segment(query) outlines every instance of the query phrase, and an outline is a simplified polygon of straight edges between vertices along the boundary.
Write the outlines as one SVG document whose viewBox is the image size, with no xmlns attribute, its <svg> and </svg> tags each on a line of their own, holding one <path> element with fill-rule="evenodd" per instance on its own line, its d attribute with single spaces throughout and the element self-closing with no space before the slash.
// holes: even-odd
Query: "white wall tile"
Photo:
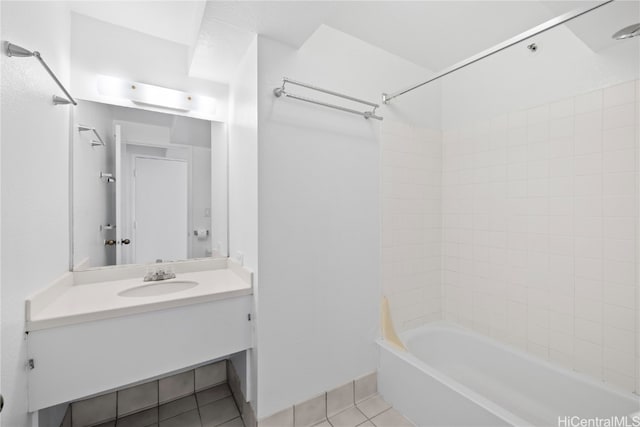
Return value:
<svg viewBox="0 0 640 427">
<path fill-rule="evenodd" d="M 602 171 L 602 164 L 603 160 L 600 152 L 597 153 L 577 156 L 575 157 L 574 170 L 575 175 L 583 175 L 600 174 Z"/>
<path fill-rule="evenodd" d="M 603 311 L 603 321 L 605 325 L 620 329 L 627 330 L 633 332 L 635 329 L 636 324 L 635 315 L 635 310 L 629 308 L 621 307 L 616 305 L 604 304 Z"/>
<path fill-rule="evenodd" d="M 617 105 L 633 103 L 635 102 L 635 81 L 631 81 L 609 87 L 604 90 L 604 95 L 603 104 L 604 108 L 612 107 Z"/>
<path fill-rule="evenodd" d="M 603 265 L 603 278 L 606 282 L 610 282 L 630 286 L 636 285 L 635 276 L 636 273 L 635 268 L 635 264 L 629 262 L 610 260 L 604 260 Z"/>
<path fill-rule="evenodd" d="M 629 216 L 622 217 L 605 217 L 603 220 L 603 229 L 605 237 L 611 239 L 617 239 L 634 240 L 634 235 L 636 228 L 636 218 Z"/>
<path fill-rule="evenodd" d="M 575 334 L 576 338 L 590 342 L 598 345 L 602 345 L 603 333 L 603 327 L 602 323 L 576 317 L 575 322 Z"/>
<path fill-rule="evenodd" d="M 636 200 L 634 196 L 630 195 L 625 196 L 607 196 L 603 198 L 603 216 L 621 217 L 634 216 L 635 214 L 635 204 Z"/>
<path fill-rule="evenodd" d="M 574 355 L 575 359 L 586 364 L 596 365 L 602 367 L 602 352 L 603 354 L 602 346 L 595 343 L 577 338 L 574 338 Z"/>
<path fill-rule="evenodd" d="M 612 128 L 603 130 L 603 151 L 613 151 L 623 149 L 631 149 L 637 146 L 635 126 L 631 125 L 629 126 Z"/>
<path fill-rule="evenodd" d="M 585 130 L 584 133 L 578 134 L 574 137 L 574 153 L 577 155 L 583 155 L 601 152 L 603 148 L 602 134 L 599 128 L 589 130 Z"/>
<path fill-rule="evenodd" d="M 635 307 L 635 295 L 636 289 L 632 286 L 619 285 L 614 283 L 607 283 L 604 287 L 604 303 L 610 305 L 628 308 L 633 310 Z"/>
<path fill-rule="evenodd" d="M 568 99 L 559 101 L 549 104 L 549 119 L 555 119 L 568 117 L 572 117 L 574 114 L 574 101 L 573 97 Z"/>
<path fill-rule="evenodd" d="M 636 168 L 636 152 L 632 149 L 624 149 L 622 150 L 608 151 L 603 154 L 603 172 L 607 173 L 624 172 L 634 171 Z"/>
<path fill-rule="evenodd" d="M 637 232 L 637 178 L 638 134 L 637 99 L 640 95 L 640 84 L 633 81 L 522 111 L 516 111 L 491 121 L 491 132 L 475 125 L 454 135 L 463 136 L 461 143 L 451 148 L 444 142 L 444 153 L 457 153 L 445 166 L 459 172 L 445 175 L 443 218 L 445 242 L 456 245 L 443 247 L 448 256 L 443 262 L 443 305 L 446 318 L 560 364 L 625 388 L 640 386 L 635 370 L 640 359 L 635 358 L 633 333 L 638 333 L 636 292 Z M 501 142 L 485 144 L 486 134 L 500 138 Z M 489 149 L 506 146 L 503 158 Z M 502 169 L 495 173 L 489 169 L 492 164 L 500 164 Z M 503 231 L 503 236 L 487 234 L 493 229 Z"/>
<path fill-rule="evenodd" d="M 625 104 L 606 108 L 603 112 L 602 129 L 611 129 L 632 126 L 635 124 L 636 117 L 635 104 Z"/>
<path fill-rule="evenodd" d="M 590 92 L 582 95 L 576 96 L 574 101 L 575 103 L 575 114 L 580 114 L 594 111 L 602 109 L 603 101 L 603 95 L 601 89 L 596 91 Z"/>
<path fill-rule="evenodd" d="M 631 196 L 635 194 L 636 180 L 636 175 L 632 172 L 623 172 L 619 173 L 608 173 L 603 175 L 603 194 L 606 196 L 611 196 L 626 195 Z"/>
<path fill-rule="evenodd" d="M 592 112 L 577 114 L 574 118 L 574 130 L 576 138 L 576 144 L 579 145 L 580 141 L 586 137 L 602 130 L 603 128 L 603 115 L 601 110 Z"/>
<path fill-rule="evenodd" d="M 631 354 L 635 351 L 634 346 L 634 332 L 629 331 L 610 326 L 605 325 L 604 330 L 604 347 L 614 350 L 618 350 L 626 354 Z"/>
<path fill-rule="evenodd" d="M 436 131 L 416 128 L 389 120 L 382 125 L 382 164 L 387 166 L 383 169 L 382 186 L 382 243 L 383 247 L 382 288 L 389 299 L 395 327 L 400 331 L 425 323 L 432 316 L 440 317 L 440 263 L 442 224 L 442 184 L 447 185 L 458 183 L 467 176 L 470 184 L 473 174 L 471 170 L 459 170 L 465 163 L 472 164 L 473 157 L 461 158 L 459 132 L 448 132 L 443 136 Z M 488 141 L 477 141 L 476 148 L 481 147 L 488 149 Z M 442 137 L 448 142 L 443 152 Z M 449 201 L 447 205 L 455 206 L 455 201 Z M 442 171 L 443 155 L 445 172 Z M 426 272 L 436 273 L 430 276 Z"/>
</svg>

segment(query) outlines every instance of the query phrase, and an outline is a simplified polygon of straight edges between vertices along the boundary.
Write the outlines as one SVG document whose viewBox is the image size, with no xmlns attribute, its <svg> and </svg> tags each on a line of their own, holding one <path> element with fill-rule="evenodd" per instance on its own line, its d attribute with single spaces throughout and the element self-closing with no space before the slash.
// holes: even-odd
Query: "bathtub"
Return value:
<svg viewBox="0 0 640 427">
<path fill-rule="evenodd" d="M 621 417 L 625 416 L 629 426 L 640 426 L 640 397 L 619 391 L 587 377 L 555 366 L 545 361 L 472 332 L 444 322 L 437 322 L 403 333 L 401 337 L 409 351 L 404 351 L 383 340 L 378 341 L 380 352 L 378 372 L 378 384 L 380 395 L 418 426 L 573 426 L 582 419 Z"/>
</svg>

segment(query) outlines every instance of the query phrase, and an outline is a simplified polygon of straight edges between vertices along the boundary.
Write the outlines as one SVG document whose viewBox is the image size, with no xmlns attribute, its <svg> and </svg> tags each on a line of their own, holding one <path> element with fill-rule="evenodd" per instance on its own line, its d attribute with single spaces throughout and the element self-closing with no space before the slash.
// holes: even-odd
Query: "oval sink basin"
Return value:
<svg viewBox="0 0 640 427">
<path fill-rule="evenodd" d="M 118 293 L 119 296 L 126 297 L 143 297 L 156 296 L 179 292 L 192 288 L 198 285 L 198 282 L 192 281 L 187 281 L 173 280 L 175 281 L 155 282 L 138 286 L 124 290 Z"/>
</svg>

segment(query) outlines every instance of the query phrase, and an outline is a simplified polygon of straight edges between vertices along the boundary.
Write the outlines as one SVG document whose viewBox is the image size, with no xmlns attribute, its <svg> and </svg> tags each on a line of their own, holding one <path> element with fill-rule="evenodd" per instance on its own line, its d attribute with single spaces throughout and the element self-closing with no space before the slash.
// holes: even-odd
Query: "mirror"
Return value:
<svg viewBox="0 0 640 427">
<path fill-rule="evenodd" d="M 140 264 L 198 258 L 227 256 L 227 189 L 226 134 L 224 124 L 184 116 L 80 100 L 75 110 L 72 122 L 73 242 L 73 270 L 125 264 Z"/>
</svg>

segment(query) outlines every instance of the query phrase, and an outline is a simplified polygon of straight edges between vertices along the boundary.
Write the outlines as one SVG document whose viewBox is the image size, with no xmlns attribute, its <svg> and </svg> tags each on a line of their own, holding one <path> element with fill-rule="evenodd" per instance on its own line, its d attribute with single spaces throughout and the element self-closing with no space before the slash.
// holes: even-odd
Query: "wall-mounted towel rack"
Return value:
<svg viewBox="0 0 640 427">
<path fill-rule="evenodd" d="M 82 125 L 78 125 L 78 128 L 79 132 L 92 131 L 95 136 L 97 139 L 97 141 L 94 139 L 91 140 L 91 145 L 94 146 L 105 146 L 105 144 L 95 128 L 88 126 Z"/>
<path fill-rule="evenodd" d="M 383 120 L 383 117 L 376 115 L 375 112 L 379 105 L 374 103 L 356 98 L 329 90 L 321 88 L 308 84 L 292 80 L 284 76 L 282 86 L 274 89 L 274 93 L 276 97 L 284 96 L 310 103 L 344 111 L 362 116 L 366 119 L 372 118 L 378 120 Z M 286 92 L 285 87 L 287 83 L 303 87 L 359 103 L 373 107 L 371 111 L 361 111 L 321 101 Z"/>
<path fill-rule="evenodd" d="M 35 57 L 41 64 L 59 87 L 64 93 L 68 99 L 53 95 L 53 103 L 56 105 L 72 104 L 77 106 L 77 103 L 46 63 L 38 51 L 30 51 L 24 48 L 14 44 L 7 42 L 5 44 L 6 55 L 10 57 Z"/>
</svg>

